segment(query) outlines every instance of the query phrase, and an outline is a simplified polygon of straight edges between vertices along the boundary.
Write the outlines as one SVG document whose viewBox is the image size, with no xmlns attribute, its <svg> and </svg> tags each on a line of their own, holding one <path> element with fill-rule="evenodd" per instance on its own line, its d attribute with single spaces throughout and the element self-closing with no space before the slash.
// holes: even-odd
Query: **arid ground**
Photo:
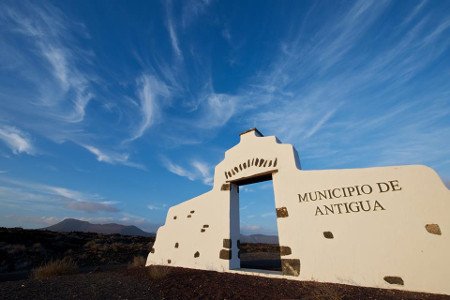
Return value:
<svg viewBox="0 0 450 300">
<path fill-rule="evenodd" d="M 208 299 L 283 299 L 290 298 L 313 299 L 450 299 L 448 296 L 349 286 L 345 285 L 310 282 L 301 282 L 244 275 L 159 266 L 143 267 L 146 257 L 154 242 L 154 238 L 74 232 L 68 233 L 58 233 L 47 231 L 0 228 L 0 299 L 189 299 L 193 298 Z M 251 268 L 262 268 L 270 270 L 280 270 L 278 246 L 263 244 L 241 244 L 242 267 Z M 59 275 L 52 262 L 61 262 L 63 275 Z M 48 272 L 35 272 L 43 269 Z"/>
<path fill-rule="evenodd" d="M 99 266 L 107 266 L 120 265 L 124 266 L 131 262 L 135 256 L 146 256 L 153 245 L 154 237 L 126 236 L 117 234 L 107 235 L 92 233 L 75 232 L 65 233 L 54 232 L 45 230 L 27 230 L 19 228 L 0 228 L 0 281 L 13 277 L 22 277 L 27 275 L 32 269 L 40 266 L 50 261 L 65 258 L 70 258 L 75 261 L 80 269 L 91 268 Z"/>
<path fill-rule="evenodd" d="M 345 285 L 308 282 L 299 282 L 277 279 L 271 279 L 259 277 L 180 268 L 160 267 L 135 267 L 109 271 L 103 271 L 63 276 L 40 280 L 25 280 L 4 282 L 0 283 L 0 293 L 3 299 L 141 299 L 283 299 L 305 299 L 449 299 L 450 297 L 435 295 L 349 286 Z"/>
</svg>

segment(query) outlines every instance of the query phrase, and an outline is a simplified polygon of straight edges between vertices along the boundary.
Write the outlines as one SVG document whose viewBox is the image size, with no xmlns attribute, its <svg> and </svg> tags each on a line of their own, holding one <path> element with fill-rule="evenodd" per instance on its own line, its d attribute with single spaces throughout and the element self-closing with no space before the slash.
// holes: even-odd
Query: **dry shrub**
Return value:
<svg viewBox="0 0 450 300">
<path fill-rule="evenodd" d="M 133 260 L 130 265 L 130 267 L 141 267 L 145 266 L 146 261 L 145 257 L 141 256 L 135 256 L 134 255 Z"/>
<path fill-rule="evenodd" d="M 73 259 L 69 258 L 65 258 L 60 260 L 51 261 L 42 266 L 39 267 L 32 270 L 31 275 L 32 279 L 43 279 L 51 277 L 63 275 L 77 273 L 78 267 L 76 263 Z"/>
<path fill-rule="evenodd" d="M 111 244 L 108 250 L 111 250 L 115 252 L 128 251 L 129 251 L 128 246 L 129 245 L 120 242 L 115 242 Z"/>
<path fill-rule="evenodd" d="M 88 242 L 83 246 L 89 250 L 96 252 L 102 250 L 103 246 L 101 243 L 98 243 L 94 240 Z"/>
<path fill-rule="evenodd" d="M 26 247 L 22 244 L 14 244 L 12 245 L 8 245 L 7 244 L 6 249 L 8 253 L 9 254 L 14 254 L 21 253 L 26 251 Z"/>
<path fill-rule="evenodd" d="M 164 278 L 170 274 L 171 268 L 167 266 L 151 266 L 147 267 L 147 272 L 150 278 L 155 280 L 159 280 Z"/>
</svg>

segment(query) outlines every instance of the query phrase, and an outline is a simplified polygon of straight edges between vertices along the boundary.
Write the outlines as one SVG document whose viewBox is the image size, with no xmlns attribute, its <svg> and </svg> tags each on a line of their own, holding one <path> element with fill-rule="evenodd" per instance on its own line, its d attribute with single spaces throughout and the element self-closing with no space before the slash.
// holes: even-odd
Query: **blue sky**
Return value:
<svg viewBox="0 0 450 300">
<path fill-rule="evenodd" d="M 423 164 L 433 167 L 445 182 L 450 182 L 450 1 L 445 1 L 43 1 L 0 1 L 0 226 L 44 227 L 69 216 L 96 222 L 117 222 L 137 225 L 150 232 L 164 222 L 167 208 L 211 189 L 214 166 L 223 159 L 224 151 L 238 143 L 238 133 L 255 126 L 266 135 L 277 135 L 282 141 L 296 146 L 304 169 L 356 168 L 408 164 Z M 257 204 L 250 209 L 243 232 L 273 232 L 274 226 L 263 217 L 273 210 L 273 204 Z M 248 190 L 256 199 L 267 192 L 264 186 Z"/>
</svg>

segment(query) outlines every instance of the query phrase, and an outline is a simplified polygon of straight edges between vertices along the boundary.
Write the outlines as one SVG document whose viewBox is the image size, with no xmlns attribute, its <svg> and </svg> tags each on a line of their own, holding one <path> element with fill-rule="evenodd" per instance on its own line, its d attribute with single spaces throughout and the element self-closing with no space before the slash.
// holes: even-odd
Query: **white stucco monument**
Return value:
<svg viewBox="0 0 450 300">
<path fill-rule="evenodd" d="M 170 208 L 164 225 L 159 228 L 154 246 L 147 259 L 147 265 L 165 265 L 230 272 L 241 272 L 239 256 L 239 186 L 272 179 L 273 184 L 281 258 L 282 272 L 277 277 L 296 280 L 328 282 L 380 288 L 391 288 L 442 294 L 450 294 L 450 192 L 435 171 L 428 167 L 419 165 L 335 170 L 303 171 L 296 151 L 292 145 L 282 143 L 274 136 L 264 137 L 256 128 L 241 134 L 239 144 L 226 151 L 224 160 L 215 167 L 214 185 L 211 191 Z M 254 272 L 262 276 L 270 275 Z"/>
</svg>

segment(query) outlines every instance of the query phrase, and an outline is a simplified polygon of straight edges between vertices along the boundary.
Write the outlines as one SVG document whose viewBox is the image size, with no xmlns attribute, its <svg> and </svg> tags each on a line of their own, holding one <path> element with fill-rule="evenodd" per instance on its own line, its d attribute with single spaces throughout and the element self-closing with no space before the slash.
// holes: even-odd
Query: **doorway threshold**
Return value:
<svg viewBox="0 0 450 300">
<path fill-rule="evenodd" d="M 244 275 L 248 275 L 268 277 L 284 278 L 281 271 L 277 271 L 258 269 L 238 268 L 236 269 L 232 269 L 227 271 L 231 273 L 236 273 Z"/>
</svg>

